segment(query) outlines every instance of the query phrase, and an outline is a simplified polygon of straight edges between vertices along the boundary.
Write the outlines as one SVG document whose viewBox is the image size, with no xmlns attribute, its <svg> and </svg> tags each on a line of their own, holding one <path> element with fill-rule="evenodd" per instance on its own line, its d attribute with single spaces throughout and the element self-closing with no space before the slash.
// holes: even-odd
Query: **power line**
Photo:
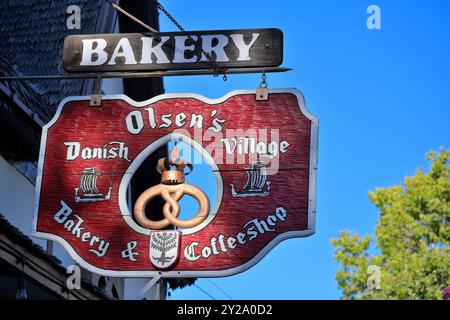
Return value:
<svg viewBox="0 0 450 320">
<path fill-rule="evenodd" d="M 215 298 L 206 291 L 200 287 L 196 284 L 193 285 L 197 288 L 212 299 L 215 300 L 216 300 Z"/>
<path fill-rule="evenodd" d="M 227 293 L 217 284 L 211 280 L 210 279 L 206 279 L 212 284 L 226 296 L 231 300 L 235 300 Z"/>
</svg>

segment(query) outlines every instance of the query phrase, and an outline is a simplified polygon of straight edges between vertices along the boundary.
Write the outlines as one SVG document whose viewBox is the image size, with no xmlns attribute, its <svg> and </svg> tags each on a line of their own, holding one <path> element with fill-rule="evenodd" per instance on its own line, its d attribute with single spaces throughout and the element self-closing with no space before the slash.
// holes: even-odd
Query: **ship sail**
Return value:
<svg viewBox="0 0 450 320">
<path fill-rule="evenodd" d="M 254 163 L 252 166 L 251 176 L 252 174 L 251 189 L 252 190 L 254 190 L 256 188 L 260 177 L 259 170 L 258 170 L 256 165 Z"/>
<path fill-rule="evenodd" d="M 260 167 L 258 171 L 259 175 L 258 184 L 257 183 L 256 188 L 261 189 L 265 186 L 267 178 L 267 168 L 265 167 Z"/>
<path fill-rule="evenodd" d="M 88 176 L 83 172 L 80 178 L 80 185 L 81 189 L 84 193 L 88 192 Z"/>
<path fill-rule="evenodd" d="M 251 189 L 252 182 L 251 184 L 252 176 L 252 172 L 250 168 L 246 168 L 247 180 L 246 184 L 243 188 L 243 190 L 247 190 Z"/>
<path fill-rule="evenodd" d="M 246 184 L 240 192 L 236 191 L 233 184 L 231 184 L 231 193 L 234 198 L 239 197 L 265 196 L 269 195 L 271 190 L 270 183 L 267 179 L 267 169 L 264 163 L 260 161 L 254 161 L 250 166 L 245 168 L 247 175 L 247 180 Z"/>
<path fill-rule="evenodd" d="M 101 175 L 99 174 L 98 173 L 93 176 L 92 177 L 92 184 L 91 189 L 92 193 L 98 194 L 99 192 L 99 191 L 97 187 L 97 183 L 98 177 Z"/>
<path fill-rule="evenodd" d="M 112 188 L 110 185 L 108 193 L 104 195 L 98 190 L 97 183 L 98 178 L 103 174 L 97 171 L 93 168 L 88 168 L 84 169 L 81 175 L 80 179 L 79 188 L 75 188 L 75 202 L 92 202 L 109 200 L 111 195 Z M 83 194 L 78 194 L 80 188 Z"/>
<path fill-rule="evenodd" d="M 88 194 L 99 194 L 99 191 L 97 187 L 97 180 L 101 173 L 97 172 L 96 172 L 94 168 L 87 168 L 89 169 L 84 169 L 80 179 L 80 186 L 83 193 Z"/>
<path fill-rule="evenodd" d="M 246 168 L 246 172 L 248 176 L 247 182 L 243 189 L 244 190 L 258 190 L 262 189 L 265 185 L 267 180 L 266 173 L 267 175 L 267 171 L 266 167 L 262 166 L 260 162 L 256 161 L 256 162 L 252 163 L 252 165 Z"/>
</svg>

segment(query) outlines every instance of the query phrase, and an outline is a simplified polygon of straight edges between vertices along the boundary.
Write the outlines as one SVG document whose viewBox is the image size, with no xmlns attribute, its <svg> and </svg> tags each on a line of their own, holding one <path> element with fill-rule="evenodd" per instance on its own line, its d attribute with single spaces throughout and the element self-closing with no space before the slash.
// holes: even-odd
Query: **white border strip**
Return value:
<svg viewBox="0 0 450 320">
<path fill-rule="evenodd" d="M 36 185 L 35 201 L 32 236 L 46 240 L 56 241 L 66 249 L 72 258 L 82 267 L 89 271 L 100 275 L 112 277 L 154 277 L 160 275 L 166 278 L 193 277 L 225 277 L 246 271 L 256 264 L 278 244 L 287 239 L 312 236 L 315 232 L 316 204 L 316 188 L 318 157 L 318 119 L 310 113 L 306 106 L 303 94 L 295 88 L 290 89 L 270 89 L 268 94 L 279 93 L 289 93 L 293 94 L 297 97 L 301 113 L 311 121 L 310 160 L 310 164 L 308 218 L 308 230 L 286 232 L 277 236 L 273 239 L 254 257 L 244 264 L 230 269 L 215 271 L 169 271 L 165 272 L 155 271 L 118 271 L 102 269 L 93 266 L 80 257 L 64 238 L 51 234 L 37 231 L 37 219 L 39 204 L 44 160 L 45 156 L 47 136 L 48 129 L 57 121 L 65 104 L 72 101 L 81 101 L 90 100 L 90 96 L 72 97 L 68 97 L 61 102 L 54 117 L 48 124 L 43 127 L 42 134 Z M 197 94 L 164 94 L 142 102 L 137 102 L 124 95 L 108 95 L 102 96 L 102 100 L 122 100 L 135 107 L 142 107 L 160 101 L 167 99 L 182 98 L 192 98 L 201 101 L 210 105 L 220 104 L 232 97 L 239 95 L 252 94 L 256 94 L 256 90 L 238 90 L 229 93 L 221 98 L 217 99 L 210 99 Z"/>
<path fill-rule="evenodd" d="M 126 171 L 119 185 L 118 200 L 119 208 L 123 217 L 128 225 L 134 230 L 140 234 L 149 235 L 151 234 L 151 230 L 142 227 L 135 222 L 132 217 L 127 202 L 127 190 L 132 177 L 137 170 L 147 157 L 160 147 L 166 144 L 170 141 L 182 141 L 191 146 L 200 153 L 202 157 L 211 168 L 215 178 L 217 189 L 215 202 L 206 220 L 197 226 L 192 228 L 178 230 L 184 235 L 192 234 L 206 227 L 215 217 L 220 207 L 223 196 L 223 181 L 219 169 L 212 156 L 196 141 L 180 133 L 171 133 L 155 141 L 144 149 L 140 153 L 133 161 Z"/>
</svg>

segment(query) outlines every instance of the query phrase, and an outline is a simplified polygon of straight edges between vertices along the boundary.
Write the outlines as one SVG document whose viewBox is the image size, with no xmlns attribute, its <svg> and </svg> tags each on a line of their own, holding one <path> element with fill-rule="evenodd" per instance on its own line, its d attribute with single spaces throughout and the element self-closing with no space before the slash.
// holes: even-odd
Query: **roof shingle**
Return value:
<svg viewBox="0 0 450 320">
<path fill-rule="evenodd" d="M 61 73 L 60 62 L 62 57 L 63 43 L 65 37 L 72 34 L 88 34 L 95 33 L 102 0 L 2 0 L 0 4 L 0 56 L 11 64 L 19 75 L 53 75 Z M 63 81 L 37 81 L 28 83 L 40 96 L 52 115 L 61 100 L 70 95 L 80 95 L 84 80 L 65 80 Z M 66 20 L 70 15 L 66 13 L 68 5 L 78 5 L 81 10 L 81 30 L 69 30 L 66 25 Z"/>
</svg>

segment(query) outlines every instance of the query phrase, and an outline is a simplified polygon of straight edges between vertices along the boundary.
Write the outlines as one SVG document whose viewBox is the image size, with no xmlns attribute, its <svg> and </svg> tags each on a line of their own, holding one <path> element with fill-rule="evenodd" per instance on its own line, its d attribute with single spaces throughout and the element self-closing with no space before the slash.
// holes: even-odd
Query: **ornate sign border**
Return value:
<svg viewBox="0 0 450 320">
<path fill-rule="evenodd" d="M 43 127 L 36 184 L 36 188 L 32 235 L 34 237 L 59 243 L 79 265 L 87 270 L 100 275 L 112 277 L 151 277 L 160 276 L 168 278 L 197 277 L 225 277 L 240 273 L 245 271 L 257 264 L 264 257 L 277 245 L 285 239 L 306 237 L 314 235 L 316 227 L 316 186 L 318 158 L 318 119 L 310 113 L 306 106 L 304 97 L 302 93 L 296 89 L 270 89 L 268 94 L 275 93 L 289 93 L 295 95 L 297 98 L 301 113 L 308 118 L 311 122 L 310 155 L 310 161 L 308 205 L 308 229 L 300 231 L 291 231 L 280 234 L 272 240 L 250 260 L 239 266 L 225 270 L 213 271 L 116 271 L 97 268 L 86 262 L 83 258 L 79 256 L 66 240 L 58 236 L 48 233 L 37 231 L 37 223 L 43 168 L 48 129 L 56 123 L 65 105 L 71 101 L 81 101 L 90 100 L 90 96 L 70 97 L 63 100 L 59 105 L 56 113 L 53 119 Z M 191 98 L 199 100 L 207 104 L 212 105 L 219 104 L 236 95 L 251 94 L 256 94 L 256 90 L 237 90 L 231 92 L 220 98 L 216 99 L 210 99 L 200 95 L 188 93 L 172 94 L 164 94 L 142 102 L 137 102 L 124 95 L 108 95 L 102 96 L 102 100 L 122 100 L 136 107 L 142 107 L 165 99 L 184 98 Z"/>
</svg>

